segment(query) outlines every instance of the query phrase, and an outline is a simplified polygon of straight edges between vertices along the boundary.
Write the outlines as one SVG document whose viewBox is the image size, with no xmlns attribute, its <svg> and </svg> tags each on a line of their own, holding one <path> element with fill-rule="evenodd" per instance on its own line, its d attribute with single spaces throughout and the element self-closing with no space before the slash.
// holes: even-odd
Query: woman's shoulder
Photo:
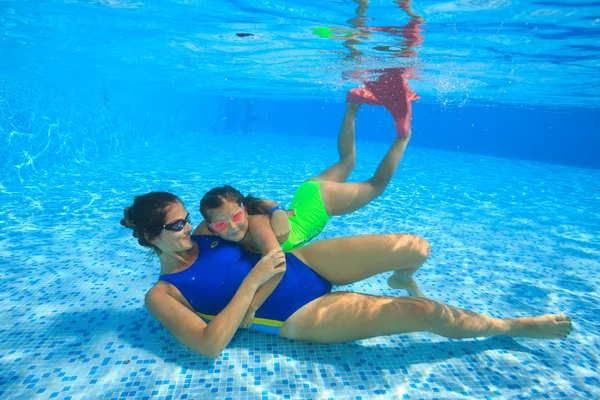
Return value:
<svg viewBox="0 0 600 400">
<path fill-rule="evenodd" d="M 158 280 L 146 293 L 145 298 L 145 303 L 147 307 L 151 307 L 162 299 L 169 294 L 169 287 L 170 285 L 166 282 Z"/>
<path fill-rule="evenodd" d="M 145 296 L 145 306 L 152 312 L 161 308 L 166 299 L 173 298 L 184 305 L 188 308 L 192 309 L 190 305 L 178 289 L 170 283 L 165 281 L 159 280 L 147 292 Z"/>
</svg>

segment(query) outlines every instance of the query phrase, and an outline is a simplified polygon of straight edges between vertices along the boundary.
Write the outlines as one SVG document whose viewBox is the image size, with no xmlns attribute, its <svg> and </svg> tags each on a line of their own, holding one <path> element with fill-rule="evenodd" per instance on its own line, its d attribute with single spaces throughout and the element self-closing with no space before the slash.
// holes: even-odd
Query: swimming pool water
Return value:
<svg viewBox="0 0 600 400">
<path fill-rule="evenodd" d="M 0 399 L 150 399 L 310 399 L 599 398 L 600 162 L 597 157 L 600 123 L 599 2 L 480 0 L 319 1 L 81 0 L 0 0 L 0 319 Z M 335 142 L 345 91 L 382 68 L 404 68 L 421 100 L 414 105 L 413 138 L 398 172 L 382 197 L 352 215 L 332 219 L 320 238 L 373 233 L 410 232 L 430 240 L 432 255 L 416 276 L 425 294 L 433 299 L 500 317 L 566 312 L 574 318 L 574 332 L 564 341 L 540 341 L 502 337 L 478 340 L 449 340 L 429 334 L 398 335 L 333 345 L 296 342 L 242 329 L 219 359 L 208 359 L 181 346 L 143 307 L 144 294 L 158 278 L 159 263 L 118 223 L 134 195 L 157 190 L 173 191 L 184 200 L 195 224 L 201 221 L 197 203 L 206 190 L 223 183 L 288 205 L 297 184 L 336 161 Z M 352 180 L 365 180 L 373 172 L 393 137 L 391 118 L 382 108 L 364 107 L 357 123 L 358 163 Z M 378 295 L 405 294 L 388 288 L 385 275 L 335 290 L 352 290 Z M 328 29 L 343 37 L 329 38 L 315 34 Z"/>
<path fill-rule="evenodd" d="M 240 0 L 214 3 L 198 0 L 1 0 L 0 15 L 4 34 L 0 38 L 4 79 L 28 80 L 37 79 L 75 88 L 94 82 L 109 88 L 128 87 L 133 92 L 155 88 L 164 92 L 209 92 L 227 96 L 323 99 L 337 97 L 337 92 L 368 70 L 396 67 L 413 67 L 421 78 L 412 83 L 417 92 L 438 103 L 458 105 L 473 103 L 596 108 L 600 105 L 598 51 L 600 32 L 599 7 L 597 1 L 525 0 L 414 0 L 328 0 L 278 1 Z M 339 29 L 343 32 L 361 34 L 348 40 L 321 37 L 314 34 L 313 28 Z M 424 23 L 408 30 L 410 18 L 399 5 L 408 5 Z M 238 32 L 252 35 L 239 37 Z"/>
<path fill-rule="evenodd" d="M 597 227 L 599 171 L 409 147 L 398 173 L 382 197 L 353 215 L 333 218 L 321 237 L 388 232 L 411 232 L 430 239 L 432 255 L 417 276 L 424 293 L 434 299 L 496 316 L 518 316 L 554 312 L 572 314 L 576 327 L 567 340 L 553 341 L 501 338 L 477 340 L 449 340 L 429 334 L 398 335 L 345 344 L 329 345 L 295 342 L 256 332 L 240 331 L 219 359 L 210 360 L 181 346 L 149 314 L 143 306 L 143 294 L 158 278 L 159 265 L 117 222 L 134 195 L 158 189 L 180 193 L 195 223 L 199 222 L 198 200 L 208 188 L 224 183 L 289 204 L 295 185 L 335 161 L 335 136 L 319 138 L 239 134 L 226 136 L 200 135 L 197 140 L 171 146 L 179 153 L 176 161 L 164 157 L 158 147 L 140 147 L 119 158 L 81 165 L 2 190 L 0 259 L 3 267 L 0 310 L 4 323 L 0 331 L 0 395 L 4 398 L 272 398 L 543 398 L 594 398 L 598 393 L 598 284 L 600 241 Z M 386 150 L 386 144 L 369 142 L 358 132 L 356 181 L 369 177 Z M 387 276 L 380 276 L 340 289 L 385 295 L 397 294 L 385 284 Z M 202 157 L 209 139 L 213 142 L 211 157 Z M 279 163 L 268 163 L 276 153 Z"/>
</svg>

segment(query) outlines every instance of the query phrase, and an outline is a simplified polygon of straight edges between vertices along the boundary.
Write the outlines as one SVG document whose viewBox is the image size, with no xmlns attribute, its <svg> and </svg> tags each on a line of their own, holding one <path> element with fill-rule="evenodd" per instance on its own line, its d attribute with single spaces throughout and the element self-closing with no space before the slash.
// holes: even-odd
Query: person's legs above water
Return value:
<svg viewBox="0 0 600 400">
<path fill-rule="evenodd" d="M 412 276 L 423 264 L 429 256 L 430 248 L 428 241 L 418 236 L 406 234 L 380 234 L 328 239 L 315 242 L 294 251 L 295 255 L 321 276 L 334 285 L 347 285 L 386 272 L 394 272 L 388 279 L 389 287 L 406 290 L 413 296 L 422 297 L 423 295 Z"/>
<path fill-rule="evenodd" d="M 334 292 L 323 296 L 305 305 L 287 319 L 279 332 L 280 336 L 290 339 L 328 343 L 347 342 L 379 336 L 416 332 L 429 332 L 450 338 L 464 338 L 485 337 L 501 335 L 506 336 L 545 339 L 558 339 L 567 337 L 572 328 L 571 318 L 562 314 L 531 317 L 501 319 L 479 314 L 431 300 L 412 297 L 386 297 L 344 292 Z"/>
</svg>

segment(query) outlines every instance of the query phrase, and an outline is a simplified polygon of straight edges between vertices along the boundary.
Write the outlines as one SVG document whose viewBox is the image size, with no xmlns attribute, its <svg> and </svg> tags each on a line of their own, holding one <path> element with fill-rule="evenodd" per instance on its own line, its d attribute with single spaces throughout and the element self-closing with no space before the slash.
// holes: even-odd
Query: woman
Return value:
<svg viewBox="0 0 600 400">
<path fill-rule="evenodd" d="M 273 277 L 286 272 L 276 289 L 257 312 L 253 328 L 272 332 L 289 339 L 331 343 L 351 341 L 383 335 L 425 331 L 453 338 L 481 337 L 499 335 L 551 339 L 565 338 L 571 331 L 571 319 L 563 314 L 511 319 L 492 318 L 423 298 L 379 296 L 345 292 L 331 293 L 331 286 L 348 284 L 391 270 L 399 282 L 405 282 L 408 291 L 414 283 L 411 275 L 424 263 L 429 253 L 429 246 L 426 240 L 415 236 L 402 234 L 361 236 L 323 240 L 289 253 L 275 249 L 261 259 L 259 254 L 247 252 L 235 243 L 213 236 L 191 235 L 192 227 L 183 204 L 174 194 L 155 192 L 136 197 L 132 206 L 126 208 L 122 224 L 132 228 L 139 244 L 156 250 L 161 264 L 160 280 L 146 293 L 145 304 L 152 315 L 184 345 L 208 357 L 218 357 L 228 344 L 239 327 L 258 288 Z M 279 267 L 286 260 L 286 268 Z"/>
</svg>

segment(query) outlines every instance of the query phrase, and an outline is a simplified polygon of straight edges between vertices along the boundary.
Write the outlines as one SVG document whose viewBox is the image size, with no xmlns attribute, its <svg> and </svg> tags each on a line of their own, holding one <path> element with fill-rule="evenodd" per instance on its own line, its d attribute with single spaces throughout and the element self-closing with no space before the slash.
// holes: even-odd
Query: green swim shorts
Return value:
<svg viewBox="0 0 600 400">
<path fill-rule="evenodd" d="M 301 247 L 323 231 L 330 217 L 327 213 L 320 192 L 320 181 L 314 180 L 307 180 L 300 185 L 296 191 L 288 210 L 294 210 L 295 215 L 288 217 L 290 225 L 290 233 L 289 237 L 282 245 L 283 251 L 291 251 Z"/>
</svg>

